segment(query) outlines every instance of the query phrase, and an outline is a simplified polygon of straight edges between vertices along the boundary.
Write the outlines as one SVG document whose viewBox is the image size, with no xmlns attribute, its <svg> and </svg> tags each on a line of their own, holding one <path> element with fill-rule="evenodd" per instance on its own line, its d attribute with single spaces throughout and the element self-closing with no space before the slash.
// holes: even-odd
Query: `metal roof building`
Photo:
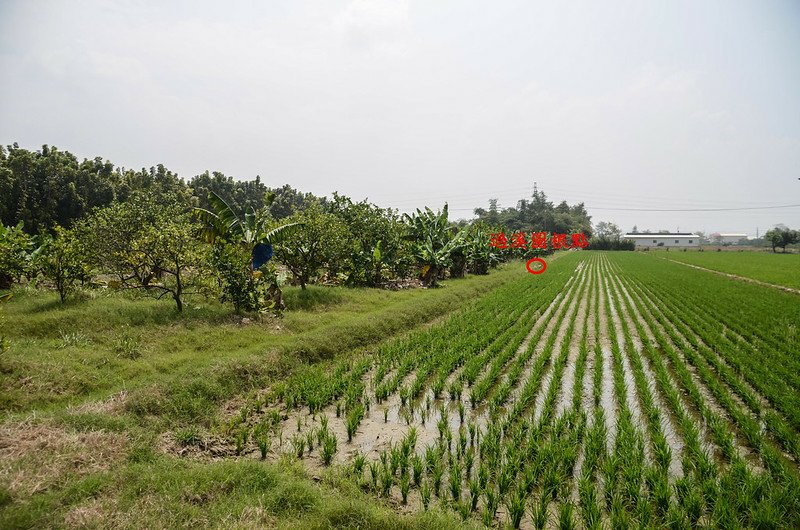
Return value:
<svg viewBox="0 0 800 530">
<path fill-rule="evenodd" d="M 699 247 L 700 236 L 693 233 L 651 233 L 647 234 L 641 233 L 627 233 L 622 238 L 632 240 L 637 248 L 662 247 Z"/>
</svg>

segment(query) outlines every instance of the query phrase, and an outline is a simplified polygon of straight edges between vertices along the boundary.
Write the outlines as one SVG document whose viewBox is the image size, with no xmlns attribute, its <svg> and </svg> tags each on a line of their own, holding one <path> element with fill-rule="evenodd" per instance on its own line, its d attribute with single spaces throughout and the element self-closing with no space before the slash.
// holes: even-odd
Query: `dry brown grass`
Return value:
<svg viewBox="0 0 800 530">
<path fill-rule="evenodd" d="M 0 423 L 0 481 L 7 486 L 14 496 L 27 497 L 62 484 L 71 476 L 83 476 L 107 470 L 125 455 L 128 443 L 125 435 L 102 431 L 72 432 L 45 422 L 28 421 Z"/>
<path fill-rule="evenodd" d="M 122 526 L 115 520 L 114 511 L 105 504 L 112 501 L 96 498 L 90 500 L 83 504 L 72 508 L 65 514 L 64 521 L 64 526 L 71 529 L 102 528 L 114 528 Z"/>
<path fill-rule="evenodd" d="M 98 401 L 90 401 L 74 407 L 68 407 L 68 412 L 73 413 L 87 413 L 118 414 L 123 412 L 128 396 L 128 392 L 124 390 L 113 394 L 104 400 Z"/>
</svg>

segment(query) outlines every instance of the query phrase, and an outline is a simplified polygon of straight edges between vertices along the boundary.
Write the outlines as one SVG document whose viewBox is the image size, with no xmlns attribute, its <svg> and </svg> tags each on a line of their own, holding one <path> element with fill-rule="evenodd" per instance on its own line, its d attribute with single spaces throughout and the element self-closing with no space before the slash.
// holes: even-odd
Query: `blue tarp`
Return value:
<svg viewBox="0 0 800 530">
<path fill-rule="evenodd" d="M 253 270 L 257 270 L 271 259 L 273 255 L 273 248 L 271 244 L 265 243 L 259 243 L 254 246 L 252 254 L 253 256 L 252 266 Z"/>
</svg>

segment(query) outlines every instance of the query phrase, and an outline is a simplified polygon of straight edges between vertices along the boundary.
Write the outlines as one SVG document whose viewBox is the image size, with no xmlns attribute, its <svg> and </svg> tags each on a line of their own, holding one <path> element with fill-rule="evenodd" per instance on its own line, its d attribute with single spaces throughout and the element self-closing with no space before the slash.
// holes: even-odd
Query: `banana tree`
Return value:
<svg viewBox="0 0 800 530">
<path fill-rule="evenodd" d="M 482 223 L 477 224 L 472 225 L 466 238 L 464 252 L 466 256 L 468 271 L 474 274 L 488 274 L 488 269 L 498 264 L 501 260 L 501 254 L 489 245 L 490 235 L 485 229 Z"/>
<path fill-rule="evenodd" d="M 246 213 L 243 218 L 238 217 L 228 203 L 214 192 L 210 190 L 208 199 L 214 211 L 198 207 L 194 208 L 194 215 L 203 223 L 202 235 L 205 240 L 212 244 L 220 240 L 244 246 L 251 249 L 260 243 L 271 245 L 285 240 L 291 233 L 291 228 L 299 225 L 301 223 L 286 223 L 268 229 L 269 219 L 264 210 L 257 212 L 253 210 Z M 274 197 L 270 195 L 265 206 L 269 206 Z"/>
<path fill-rule="evenodd" d="M 277 274 L 274 266 L 264 267 L 272 255 L 272 245 L 285 241 L 300 223 L 286 223 L 270 227 L 266 208 L 258 212 L 251 210 L 240 219 L 225 200 L 212 191 L 207 196 L 212 209 L 194 208 L 194 216 L 202 222 L 201 236 L 213 246 L 212 259 L 220 276 L 223 298 L 233 303 L 236 310 L 259 311 L 267 309 L 278 311 L 283 308 L 282 293 L 278 285 Z M 274 197 L 267 197 L 267 207 L 272 201 Z"/>
<path fill-rule="evenodd" d="M 449 225 L 448 218 L 448 206 L 445 202 L 443 209 L 436 213 L 426 206 L 425 211 L 417 209 L 414 215 L 404 214 L 403 218 L 407 227 L 406 239 L 415 242 L 412 252 L 419 266 L 423 285 L 430 287 L 435 287 L 440 274 L 451 264 L 451 255 L 463 245 L 465 231 L 455 232 L 454 228 Z"/>
</svg>

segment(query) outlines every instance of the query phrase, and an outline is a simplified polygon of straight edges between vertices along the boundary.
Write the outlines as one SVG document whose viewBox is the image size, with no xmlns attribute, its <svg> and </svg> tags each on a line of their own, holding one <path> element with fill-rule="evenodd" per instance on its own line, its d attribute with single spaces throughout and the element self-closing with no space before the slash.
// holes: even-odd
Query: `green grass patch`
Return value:
<svg viewBox="0 0 800 530">
<path fill-rule="evenodd" d="M 285 289 L 289 308 L 283 317 L 243 320 L 222 304 L 190 300 L 183 313 L 177 313 L 169 301 L 101 291 L 62 306 L 54 293 L 19 288 L 11 302 L 3 306 L 6 317 L 3 331 L 12 347 L 0 360 L 0 410 L 23 412 L 33 408 L 46 409 L 107 397 L 110 393 L 122 390 L 132 391 L 130 408 L 141 415 L 168 414 L 191 419 L 207 416 L 215 403 L 238 392 L 264 384 L 269 378 L 284 375 L 299 364 L 313 362 L 381 341 L 452 310 L 524 273 L 519 264 L 510 264 L 486 276 L 475 276 L 444 282 L 440 289 L 396 291 L 311 286 L 305 291 L 291 287 Z"/>
</svg>

